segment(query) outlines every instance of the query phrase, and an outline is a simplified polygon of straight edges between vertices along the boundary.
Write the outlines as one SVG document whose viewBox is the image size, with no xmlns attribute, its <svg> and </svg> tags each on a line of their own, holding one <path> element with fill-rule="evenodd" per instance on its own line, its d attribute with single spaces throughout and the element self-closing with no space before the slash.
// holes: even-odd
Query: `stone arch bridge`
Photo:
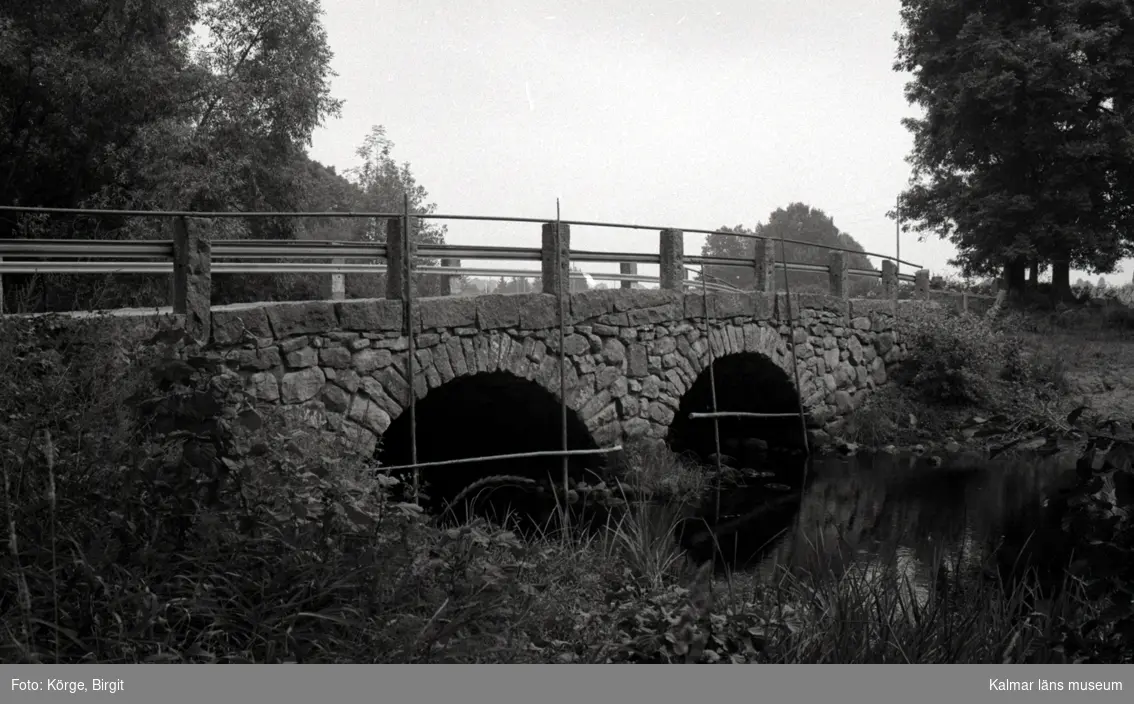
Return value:
<svg viewBox="0 0 1134 704">
<path fill-rule="evenodd" d="M 844 251 L 831 251 L 827 267 L 782 263 L 783 268 L 827 271 L 830 294 L 787 294 L 774 291 L 776 262 L 769 242 L 758 238 L 753 259 L 699 258 L 699 263 L 751 267 L 755 275 L 754 290 L 689 292 L 681 230 L 661 230 L 657 256 L 571 252 L 568 224 L 544 224 L 542 249 L 507 253 L 541 260 L 542 293 L 416 298 L 414 257 L 467 252 L 482 258 L 502 255 L 502 248 L 440 248 L 422 252 L 408 235 L 410 217 L 388 220 L 386 243 L 324 247 L 311 243 L 287 243 L 296 256 L 376 255 L 385 260 L 386 298 L 343 300 L 342 276 L 332 277 L 326 300 L 211 306 L 212 259 L 267 252 L 264 242 L 211 241 L 191 217 L 178 216 L 172 242 L 119 243 L 20 242 L 1 252 L 23 256 L 169 257 L 166 264 L 116 262 L 106 270 L 171 271 L 174 319 L 242 381 L 256 403 L 296 411 L 315 426 L 331 429 L 369 456 L 381 445 L 381 460 L 388 465 L 407 464 L 410 432 L 405 411 L 413 399 L 419 461 L 561 449 L 561 389 L 566 389 L 568 447 L 582 449 L 650 439 L 705 456 L 713 452 L 713 423 L 691 420 L 690 413 L 718 410 L 790 415 L 768 419 L 721 419 L 717 425 L 731 438 L 759 437 L 786 445 L 802 445 L 805 434 L 796 414 L 802 401 L 808 432 L 821 437 L 883 383 L 906 350 L 893 325 L 894 317 L 923 301 L 898 300 L 896 264 L 882 261 L 883 299 L 848 299 L 847 276 L 876 273 L 848 270 Z M 566 293 L 572 255 L 586 262 L 628 256 L 659 265 L 659 289 L 632 288 Z M 73 271 L 69 264 L 3 263 L 0 272 Z M 913 277 L 920 298 L 930 299 L 927 270 Z M 240 273 L 230 262 L 217 263 L 217 273 Z M 565 336 L 560 350 L 560 295 Z M 622 272 L 636 276 L 632 262 Z"/>
<path fill-rule="evenodd" d="M 785 294 L 755 292 L 686 294 L 663 290 L 593 290 L 568 296 L 565 339 L 567 403 L 578 440 L 593 447 L 644 439 L 665 440 L 688 447 L 698 434 L 687 414 L 710 410 L 708 368 L 713 365 L 720 411 L 795 412 L 801 398 L 813 433 L 829 427 L 888 379 L 888 367 L 902 358 L 904 345 L 893 328 L 893 301 L 848 300 L 820 294 L 793 294 L 791 324 Z M 344 434 L 362 452 L 373 453 L 380 438 L 395 430 L 413 396 L 419 408 L 451 387 L 480 388 L 480 397 L 503 391 L 493 412 L 526 421 L 534 397 L 560 404 L 560 376 L 557 298 L 549 293 L 422 298 L 414 306 L 414 375 L 409 379 L 409 347 L 402 301 L 379 299 L 231 305 L 212 308 L 210 354 L 225 360 L 226 367 L 242 376 L 247 390 L 260 404 L 289 407 Z M 779 439 L 798 443 L 800 423 L 796 417 L 780 424 Z M 799 390 L 795 388 L 792 344 L 799 368 Z M 553 438 L 558 436 L 558 415 L 549 416 Z M 424 433 L 428 422 L 419 410 L 418 425 Z M 459 407 L 450 423 L 462 423 Z"/>
</svg>

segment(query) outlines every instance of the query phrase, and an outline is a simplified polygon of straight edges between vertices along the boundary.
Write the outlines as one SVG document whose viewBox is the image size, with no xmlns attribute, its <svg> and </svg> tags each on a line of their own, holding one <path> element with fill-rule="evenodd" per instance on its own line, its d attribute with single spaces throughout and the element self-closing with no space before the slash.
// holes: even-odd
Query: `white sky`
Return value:
<svg viewBox="0 0 1134 704">
<path fill-rule="evenodd" d="M 899 0 L 572 0 L 323 0 L 324 22 L 334 56 L 333 94 L 346 101 L 341 115 L 314 133 L 311 157 L 341 170 L 358 163 L 354 153 L 372 125 L 385 124 L 398 161 L 407 161 L 442 213 L 520 216 L 554 219 L 557 196 L 565 219 L 609 221 L 704 229 L 766 221 L 771 211 L 797 200 L 824 210 L 870 252 L 894 253 L 896 227 L 884 215 L 908 180 L 910 137 L 899 119 L 915 114 L 902 95 L 907 76 L 893 71 Z M 449 222 L 449 243 L 539 246 L 539 225 Z M 573 249 L 656 252 L 657 233 L 573 227 Z M 901 257 L 944 274 L 953 247 L 934 236 L 923 242 L 904 234 Z M 1134 262 L 1128 261 L 1110 282 L 1129 282 Z M 686 234 L 686 252 L 698 253 L 704 237 Z"/>
</svg>

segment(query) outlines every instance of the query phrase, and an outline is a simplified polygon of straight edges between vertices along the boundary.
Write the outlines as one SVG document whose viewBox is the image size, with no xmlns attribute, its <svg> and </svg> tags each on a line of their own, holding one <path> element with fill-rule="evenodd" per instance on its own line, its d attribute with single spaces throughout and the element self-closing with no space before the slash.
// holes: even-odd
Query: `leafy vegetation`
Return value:
<svg viewBox="0 0 1134 704">
<path fill-rule="evenodd" d="M 414 212 L 427 213 L 435 209 L 407 164 L 394 161 L 393 144 L 381 126 L 373 127 L 358 151 L 360 164 L 343 175 L 308 158 L 306 150 L 316 126 L 337 115 L 342 103 L 330 94 L 331 58 L 318 0 L 181 0 L 159 3 L 46 1 L 6 3 L 0 11 L 0 123 L 8 126 L 0 135 L 0 204 L 47 207 L 212 211 L 344 211 L 401 212 L 405 193 Z M 21 297 L 36 311 L 84 309 L 97 294 L 108 307 L 145 307 L 168 304 L 168 277 L 137 275 L 107 278 L 84 275 L 5 276 L 6 311 Z M 135 239 L 168 238 L 167 222 L 159 219 L 34 214 L 0 218 L 0 238 Z M 358 219 L 230 218 L 209 223 L 212 238 L 385 240 L 379 223 Z M 311 274 L 214 276 L 215 302 L 319 298 L 320 280 Z M 348 295 L 373 296 L 384 288 L 378 275 L 347 277 Z M 424 242 L 442 241 L 445 228 L 423 224 L 413 234 Z M 434 277 L 424 277 L 422 291 L 440 284 Z"/>
</svg>

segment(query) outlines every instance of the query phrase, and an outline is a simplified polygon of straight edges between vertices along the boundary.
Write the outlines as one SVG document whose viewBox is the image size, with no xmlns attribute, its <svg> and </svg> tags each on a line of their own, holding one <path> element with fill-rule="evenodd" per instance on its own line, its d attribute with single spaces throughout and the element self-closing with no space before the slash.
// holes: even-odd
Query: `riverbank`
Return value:
<svg viewBox="0 0 1134 704">
<path fill-rule="evenodd" d="M 1066 419 L 1076 408 L 1100 421 L 1134 419 L 1134 327 L 1107 325 L 1097 316 L 1030 312 L 1009 314 L 996 321 L 942 315 L 912 324 L 904 333 L 918 337 L 914 355 L 893 376 L 893 382 L 882 388 L 848 416 L 835 432 L 818 437 L 820 451 L 859 449 L 932 453 L 986 452 L 1030 435 L 1070 429 Z"/>
</svg>

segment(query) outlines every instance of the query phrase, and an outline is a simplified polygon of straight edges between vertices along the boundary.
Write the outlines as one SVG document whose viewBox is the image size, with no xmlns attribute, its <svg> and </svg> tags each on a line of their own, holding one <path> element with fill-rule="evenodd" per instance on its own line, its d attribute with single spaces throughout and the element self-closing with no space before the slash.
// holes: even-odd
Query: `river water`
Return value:
<svg viewBox="0 0 1134 704">
<path fill-rule="evenodd" d="M 886 561 L 916 582 L 922 581 L 938 567 L 978 566 L 996 545 L 1009 550 L 1035 525 L 1045 489 L 1061 472 L 1074 467 L 1074 455 L 988 459 L 973 454 L 937 458 L 879 453 L 848 456 L 770 457 L 750 468 L 743 485 L 721 490 L 719 519 L 714 522 L 716 496 L 710 498 L 683 532 L 682 543 L 696 560 L 714 559 L 725 568 L 768 573 L 778 567 L 800 570 L 839 570 Z"/>
</svg>

